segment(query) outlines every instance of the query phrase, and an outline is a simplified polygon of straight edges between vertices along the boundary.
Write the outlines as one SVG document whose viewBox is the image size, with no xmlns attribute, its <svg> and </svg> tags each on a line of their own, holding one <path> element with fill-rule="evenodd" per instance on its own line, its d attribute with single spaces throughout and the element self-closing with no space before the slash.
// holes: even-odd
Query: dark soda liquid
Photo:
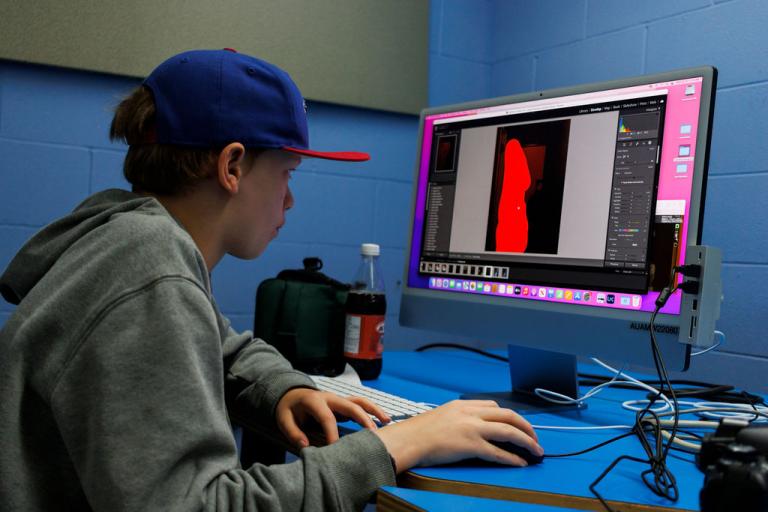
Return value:
<svg viewBox="0 0 768 512">
<path fill-rule="evenodd" d="M 348 294 L 347 298 L 345 311 L 348 315 L 377 316 L 382 317 L 381 323 L 386 313 L 386 296 L 382 293 L 375 293 L 357 292 L 353 291 Z M 353 357 L 345 356 L 345 360 L 354 368 L 362 380 L 369 380 L 378 378 L 382 368 L 382 360 L 381 351 L 373 357 Z"/>
</svg>

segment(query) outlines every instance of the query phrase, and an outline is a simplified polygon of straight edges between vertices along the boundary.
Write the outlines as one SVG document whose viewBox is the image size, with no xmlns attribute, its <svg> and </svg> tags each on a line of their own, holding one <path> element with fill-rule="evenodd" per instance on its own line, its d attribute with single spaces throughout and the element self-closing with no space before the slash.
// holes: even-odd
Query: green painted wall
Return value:
<svg viewBox="0 0 768 512">
<path fill-rule="evenodd" d="M 5 0 L 0 18 L 0 58 L 136 77 L 144 77 L 165 58 L 186 49 L 231 47 L 275 63 L 290 73 L 308 99 L 403 113 L 417 113 L 427 104 L 428 48 L 428 0 L 418 0 L 130 0 L 126 1 L 46 0 Z"/>
</svg>

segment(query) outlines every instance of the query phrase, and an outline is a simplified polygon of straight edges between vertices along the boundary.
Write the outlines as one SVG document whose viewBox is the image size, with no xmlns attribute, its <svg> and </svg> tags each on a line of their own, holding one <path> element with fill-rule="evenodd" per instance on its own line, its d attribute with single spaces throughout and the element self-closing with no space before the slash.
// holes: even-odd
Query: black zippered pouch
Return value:
<svg viewBox="0 0 768 512">
<path fill-rule="evenodd" d="M 283 270 L 274 278 L 264 280 L 257 288 L 254 321 L 254 335 L 273 345 L 296 369 L 312 374 L 336 375 L 342 372 L 345 364 L 343 354 L 345 319 L 345 304 L 350 285 L 336 280 L 320 272 L 322 265 L 320 258 L 304 258 L 304 268 Z"/>
</svg>

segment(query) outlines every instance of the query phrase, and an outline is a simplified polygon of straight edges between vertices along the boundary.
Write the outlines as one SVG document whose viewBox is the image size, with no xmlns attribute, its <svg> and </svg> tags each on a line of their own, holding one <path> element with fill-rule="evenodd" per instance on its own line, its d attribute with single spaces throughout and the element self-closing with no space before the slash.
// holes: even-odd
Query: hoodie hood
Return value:
<svg viewBox="0 0 768 512">
<path fill-rule="evenodd" d="M 157 203 L 154 198 L 142 196 L 123 190 L 112 189 L 95 194 L 76 207 L 72 213 L 45 227 L 31 238 L 15 256 L 0 278 L 0 293 L 7 302 L 18 305 L 24 298 L 46 274 L 58 259 L 83 237 L 109 221 L 115 214 L 142 209 L 148 205 Z"/>
</svg>

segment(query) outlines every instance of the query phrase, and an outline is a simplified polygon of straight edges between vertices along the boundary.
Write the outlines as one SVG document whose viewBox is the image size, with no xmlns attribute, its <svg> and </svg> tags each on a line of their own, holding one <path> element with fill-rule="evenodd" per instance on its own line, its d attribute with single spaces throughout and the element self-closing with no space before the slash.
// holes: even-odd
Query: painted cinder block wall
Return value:
<svg viewBox="0 0 768 512">
<path fill-rule="evenodd" d="M 768 67 L 768 3 L 758 0 L 649 0 L 641 2 L 622 2 L 611 0 L 433 0 L 431 6 L 430 57 L 430 104 L 436 105 L 664 71 L 684 67 L 709 64 L 718 67 L 719 75 L 704 222 L 703 243 L 723 248 L 723 278 L 725 298 L 718 327 L 727 335 L 727 343 L 716 351 L 694 359 L 687 377 L 732 383 L 767 392 L 768 388 L 768 336 L 764 333 L 768 315 L 768 220 L 764 209 L 768 196 Z"/>
<path fill-rule="evenodd" d="M 372 156 L 371 162 L 352 164 L 306 159 L 290 184 L 296 201 L 279 236 L 259 259 L 247 262 L 227 256 L 212 273 L 213 292 L 221 309 L 239 331 L 252 328 L 256 286 L 285 268 L 300 268 L 304 256 L 320 256 L 325 262 L 324 272 L 342 281 L 351 281 L 359 263 L 359 245 L 364 242 L 378 242 L 382 248 L 382 265 L 388 293 L 388 310 L 386 344 L 390 348 L 402 348 L 442 339 L 442 335 L 402 328 L 398 325 L 399 295 L 410 213 L 411 184 L 416 156 L 417 117 L 309 101 L 310 142 L 314 148 L 367 150 Z M 24 242 L 44 225 L 65 214 L 93 192 L 112 187 L 129 188 L 121 173 L 126 147 L 107 140 L 113 109 L 121 98 L 141 82 L 136 79 L 0 60 L 0 269 L 4 269 Z M 14 307 L 0 300 L 0 326 L 9 317 Z"/>
<path fill-rule="evenodd" d="M 763 154 L 768 128 L 768 25 L 768 4 L 757 0 L 653 0 L 629 3 L 604 0 L 431 0 L 430 7 L 430 105 L 437 105 L 704 64 L 716 65 L 720 70 L 703 241 L 723 248 L 725 298 L 719 328 L 727 334 L 727 345 L 694 361 L 691 376 L 732 382 L 764 390 L 768 356 L 762 324 L 768 319 L 768 223 L 762 207 L 768 194 L 768 161 Z M 256 284 L 283 268 L 299 266 L 304 256 L 320 255 L 330 276 L 350 280 L 357 264 L 359 242 L 380 242 L 389 301 L 386 343 L 389 348 L 411 348 L 430 341 L 472 341 L 398 327 L 397 318 L 416 146 L 417 117 L 310 102 L 310 129 L 313 146 L 371 151 L 372 162 L 356 165 L 306 160 L 292 182 L 296 203 L 281 234 L 258 260 L 247 262 L 227 257 L 213 273 L 214 295 L 237 329 L 251 328 Z M 74 207 L 91 192 L 114 186 L 125 187 L 120 171 L 125 148 L 106 139 L 113 106 L 138 80 L 0 60 L 0 269 L 36 230 Z M 13 308 L 0 300 L 0 326 Z"/>
</svg>

